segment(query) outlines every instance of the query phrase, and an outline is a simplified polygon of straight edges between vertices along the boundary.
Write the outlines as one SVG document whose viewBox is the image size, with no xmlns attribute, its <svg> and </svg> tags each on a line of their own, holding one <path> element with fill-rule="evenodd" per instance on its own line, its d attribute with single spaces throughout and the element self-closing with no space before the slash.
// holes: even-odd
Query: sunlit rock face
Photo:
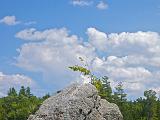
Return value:
<svg viewBox="0 0 160 120">
<path fill-rule="evenodd" d="M 105 100 L 100 98 L 96 89 L 93 85 L 89 84 L 73 84 L 59 92 L 55 95 L 49 98 L 43 102 L 39 109 L 35 114 L 36 115 L 32 115 L 27 119 L 30 120 L 123 120 L 122 114 L 121 113 L 117 105 L 112 103 L 110 103 Z"/>
</svg>

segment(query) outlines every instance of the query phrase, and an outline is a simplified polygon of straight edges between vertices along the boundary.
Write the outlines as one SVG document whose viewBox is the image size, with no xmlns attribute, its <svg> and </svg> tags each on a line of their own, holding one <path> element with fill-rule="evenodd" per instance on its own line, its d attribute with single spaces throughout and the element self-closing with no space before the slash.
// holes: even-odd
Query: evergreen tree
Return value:
<svg viewBox="0 0 160 120">
<path fill-rule="evenodd" d="M 119 107 L 123 115 L 124 116 L 127 112 L 125 106 L 127 102 L 127 98 L 126 97 L 127 95 L 124 91 L 122 82 L 118 83 L 118 84 L 115 88 L 116 92 L 115 90 L 113 97 L 113 102 L 117 104 Z"/>
<path fill-rule="evenodd" d="M 122 105 L 122 103 L 126 102 L 127 98 L 126 97 L 127 95 L 124 91 L 123 87 L 123 83 L 121 82 L 119 82 L 117 86 L 115 88 L 116 91 L 114 93 L 114 100 L 118 105 Z"/>
<path fill-rule="evenodd" d="M 24 86 L 21 86 L 21 88 L 19 92 L 19 96 L 26 96 L 26 90 Z"/>
<path fill-rule="evenodd" d="M 157 114 L 158 120 L 160 120 L 160 99 L 158 99 L 157 102 Z"/>
<path fill-rule="evenodd" d="M 158 120 L 157 110 L 158 108 L 157 107 L 156 98 L 157 100 L 156 93 L 156 92 L 152 90 L 147 90 L 149 91 L 144 91 L 144 95 L 146 98 L 146 112 L 147 120 Z"/>
<path fill-rule="evenodd" d="M 102 86 L 100 94 L 101 98 L 105 99 L 111 102 L 112 100 L 112 88 L 111 88 L 109 80 L 107 76 L 106 76 L 102 77 L 102 78 L 101 82 L 102 80 L 102 84 L 101 88 Z"/>
<path fill-rule="evenodd" d="M 17 93 L 14 87 L 12 88 L 10 88 L 8 92 L 8 96 L 17 96 Z"/>
<path fill-rule="evenodd" d="M 32 95 L 30 89 L 30 87 L 28 87 L 26 88 L 26 92 L 25 92 L 27 97 L 31 97 Z"/>
<path fill-rule="evenodd" d="M 50 94 L 48 93 L 41 98 L 44 100 L 50 97 Z"/>
</svg>

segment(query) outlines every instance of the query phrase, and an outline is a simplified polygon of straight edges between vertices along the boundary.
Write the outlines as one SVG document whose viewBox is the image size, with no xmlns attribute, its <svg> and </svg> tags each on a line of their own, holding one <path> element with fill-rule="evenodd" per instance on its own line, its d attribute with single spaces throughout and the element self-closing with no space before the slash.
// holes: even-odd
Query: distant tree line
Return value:
<svg viewBox="0 0 160 120">
<path fill-rule="evenodd" d="M 137 98 L 136 100 L 132 101 L 128 101 L 127 99 L 127 95 L 124 91 L 123 85 L 124 84 L 120 83 L 115 87 L 115 91 L 113 92 L 109 82 L 108 77 L 104 76 L 104 77 L 97 79 L 99 78 L 94 79 L 94 82 L 92 83 L 97 89 L 101 98 L 105 99 L 110 102 L 114 103 L 118 105 L 123 115 L 124 119 L 125 120 L 160 120 L 160 101 L 156 96 L 156 92 L 152 90 L 150 90 L 144 91 L 144 97 Z M 32 94 L 29 87 L 26 88 L 22 86 L 19 92 L 16 91 L 15 88 L 10 88 L 6 97 L 0 98 L 0 120 L 27 120 L 30 114 L 34 114 L 45 99 L 46 99 L 51 96 L 48 94 L 42 97 L 37 97 Z"/>
<path fill-rule="evenodd" d="M 0 98 L 0 120 L 27 120 L 30 114 L 34 114 L 35 112 L 39 107 L 43 101 L 49 97 L 49 94 L 47 94 L 44 96 L 40 98 L 33 95 L 30 90 L 30 87 L 24 88 L 26 87 L 22 86 L 18 93 L 15 89 L 16 88 L 10 88 L 6 97 Z"/>
</svg>

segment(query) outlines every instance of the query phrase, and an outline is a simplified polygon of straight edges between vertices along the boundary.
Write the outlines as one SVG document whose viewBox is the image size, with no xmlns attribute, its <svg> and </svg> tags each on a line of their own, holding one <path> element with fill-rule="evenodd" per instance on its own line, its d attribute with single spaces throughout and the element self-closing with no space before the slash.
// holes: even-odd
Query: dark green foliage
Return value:
<svg viewBox="0 0 160 120">
<path fill-rule="evenodd" d="M 30 87 L 27 87 L 25 91 L 25 93 L 27 97 L 31 97 L 32 95 L 30 89 Z"/>
<path fill-rule="evenodd" d="M 115 87 L 116 91 L 115 91 L 113 96 L 113 100 L 117 105 L 122 106 L 124 102 L 125 103 L 127 99 L 127 97 L 126 99 L 127 95 L 128 94 L 125 94 L 123 87 L 123 85 L 121 81 L 120 83 L 117 83 L 119 84 Z"/>
<path fill-rule="evenodd" d="M 109 101 L 112 101 L 112 89 L 110 85 L 110 83 L 107 76 L 105 76 L 99 79 L 98 78 L 95 80 L 94 80 L 93 84 L 98 90 L 99 91 L 99 95 L 100 95 L 102 99 L 105 99 Z"/>
<path fill-rule="evenodd" d="M 157 107 L 156 98 L 157 100 L 156 93 L 156 92 L 152 90 L 149 90 L 144 92 L 144 96 L 146 97 L 146 107 L 145 105 L 146 111 L 146 115 L 148 120 L 158 120 L 157 110 L 158 108 Z"/>
<path fill-rule="evenodd" d="M 45 95 L 44 97 L 40 98 L 37 97 L 32 94 L 29 87 L 25 88 L 26 87 L 22 86 L 18 94 L 14 88 L 10 88 L 7 97 L 0 98 L 0 120 L 27 120 L 27 119 L 29 115 L 34 113 L 39 107 L 44 100 L 49 97 L 49 94 Z"/>
<path fill-rule="evenodd" d="M 25 86 L 22 86 L 19 92 L 19 96 L 26 96 L 26 91 L 24 87 Z"/>
<path fill-rule="evenodd" d="M 10 88 L 8 92 L 8 96 L 17 96 L 17 92 L 16 92 L 15 88 Z"/>
<path fill-rule="evenodd" d="M 41 98 L 44 100 L 50 97 L 50 94 L 48 92 L 46 95 Z"/>
</svg>

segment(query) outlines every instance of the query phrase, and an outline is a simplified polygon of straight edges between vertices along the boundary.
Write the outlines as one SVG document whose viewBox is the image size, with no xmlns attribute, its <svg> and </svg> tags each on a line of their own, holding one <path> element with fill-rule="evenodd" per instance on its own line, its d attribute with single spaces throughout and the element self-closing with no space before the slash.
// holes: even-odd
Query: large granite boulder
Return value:
<svg viewBox="0 0 160 120">
<path fill-rule="evenodd" d="M 72 84 L 72 85 L 63 90 L 59 92 L 55 95 L 49 98 L 43 102 L 39 109 L 35 114 L 36 115 L 32 115 L 27 119 L 30 120 L 123 120 L 122 114 L 121 113 L 117 105 L 109 102 L 105 100 L 100 98 L 96 89 L 93 85 L 89 84 Z"/>
</svg>

